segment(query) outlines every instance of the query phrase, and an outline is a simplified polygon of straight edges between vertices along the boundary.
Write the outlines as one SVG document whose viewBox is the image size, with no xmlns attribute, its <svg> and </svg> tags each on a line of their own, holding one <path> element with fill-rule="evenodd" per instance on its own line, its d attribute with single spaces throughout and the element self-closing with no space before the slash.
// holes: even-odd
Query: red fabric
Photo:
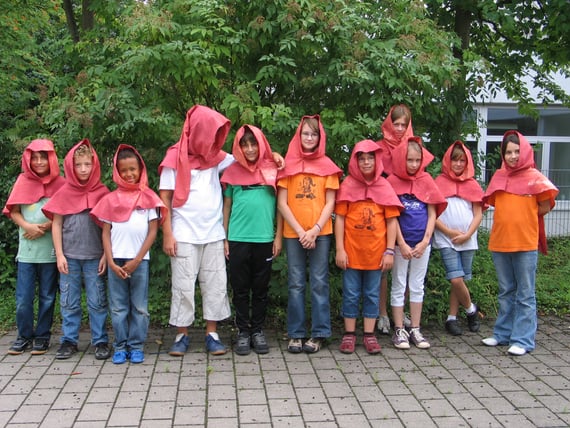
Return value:
<svg viewBox="0 0 570 428">
<path fill-rule="evenodd" d="M 112 192 L 104 196 L 91 211 L 91 216 L 98 220 L 100 219 L 112 222 L 124 222 L 128 221 L 134 209 L 147 209 L 160 208 L 160 223 L 164 220 L 166 213 L 166 208 L 161 199 L 157 196 L 155 192 L 148 187 L 148 179 L 146 166 L 142 157 L 138 151 L 132 146 L 120 144 L 115 154 L 113 164 L 113 181 L 117 184 L 118 188 Z M 141 166 L 141 171 L 139 183 L 133 184 L 128 183 L 120 177 L 117 165 L 117 159 L 119 152 L 123 149 L 132 149 L 139 159 Z"/>
<path fill-rule="evenodd" d="M 559 191 L 553 183 L 539 171 L 535 168 L 534 153 L 531 145 L 525 137 L 516 131 L 512 130 L 504 134 L 503 141 L 508 135 L 513 134 L 518 135 L 520 152 L 519 159 L 515 168 L 511 167 L 503 160 L 501 167 L 495 173 L 491 179 L 483 198 L 483 202 L 487 204 L 494 205 L 493 196 L 496 191 L 503 191 L 518 195 L 535 195 L 547 193 L 551 210 L 555 205 L 555 199 Z M 539 249 L 542 253 L 547 254 L 546 236 L 544 222 L 544 216 L 539 216 Z"/>
<path fill-rule="evenodd" d="M 261 184 L 271 186 L 276 189 L 277 166 L 273 159 L 271 148 L 263 132 L 257 127 L 250 125 L 243 125 L 237 132 L 233 142 L 232 153 L 236 161 L 225 170 L 220 180 L 222 184 L 241 185 L 252 185 Z M 247 161 L 240 146 L 239 142 L 248 128 L 253 133 L 259 148 L 259 156 L 255 165 L 250 165 Z"/>
<path fill-rule="evenodd" d="M 364 140 L 357 143 L 353 149 L 349 163 L 349 174 L 341 184 L 336 198 L 337 202 L 341 202 L 345 201 L 350 202 L 364 201 L 369 199 L 379 205 L 397 207 L 402 210 L 403 206 L 388 181 L 382 176 L 383 168 L 381 156 L 381 149 L 373 140 Z M 362 152 L 365 153 L 373 153 L 375 157 L 375 176 L 371 181 L 367 181 L 362 174 L 359 168 L 357 155 Z"/>
<path fill-rule="evenodd" d="M 424 147 L 419 137 L 412 137 L 407 140 L 418 142 L 422 150 L 422 161 L 418 172 L 414 175 L 408 175 L 406 163 L 408 147 L 407 143 L 401 144 L 393 150 L 392 155 L 394 171 L 387 179 L 394 189 L 397 195 L 412 194 L 419 200 L 427 204 L 431 204 L 436 206 L 437 217 L 444 211 L 447 206 L 447 201 L 439 189 L 431 175 L 424 170 L 435 157 Z"/>
<path fill-rule="evenodd" d="M 480 185 L 474 177 L 475 173 L 475 169 L 474 164 L 470 150 L 465 145 L 462 141 L 456 141 L 448 148 L 442 160 L 442 172 L 435 180 L 444 197 L 451 197 L 456 196 L 473 203 L 482 203 L 483 191 Z M 451 156 L 455 146 L 460 146 L 466 157 L 466 166 L 462 174 L 458 177 L 451 169 Z"/>
<path fill-rule="evenodd" d="M 289 145 L 287 153 L 285 157 L 285 168 L 278 173 L 278 179 L 284 178 L 302 173 L 320 176 L 338 175 L 340 179 L 343 171 L 329 158 L 325 155 L 326 143 L 326 135 L 318 114 L 313 116 L 304 116 L 301 121 Z M 318 145 L 314 152 L 308 153 L 303 152 L 301 142 L 301 133 L 304 119 L 313 118 L 318 120 L 320 137 Z"/>
<path fill-rule="evenodd" d="M 11 210 L 17 205 L 32 204 L 45 197 L 52 197 L 61 186 L 65 183 L 65 179 L 61 176 L 57 156 L 53 144 L 50 140 L 42 139 L 38 139 L 30 142 L 24 151 L 22 158 L 22 172 L 17 178 L 2 213 L 11 218 Z M 49 174 L 44 177 L 39 177 L 31 168 L 31 161 L 32 153 L 42 151 L 47 152 L 49 167 Z"/>
<path fill-rule="evenodd" d="M 53 219 L 53 214 L 64 215 L 76 214 L 88 209 L 92 209 L 109 190 L 100 180 L 100 163 L 97 155 L 90 143 L 88 139 L 84 139 L 71 148 L 64 160 L 64 169 L 66 180 L 65 184 L 60 188 L 46 204 L 42 210 L 48 218 Z M 93 168 L 89 179 L 87 183 L 81 184 L 75 175 L 74 166 L 74 154 L 77 148 L 82 144 L 86 144 L 91 148 L 93 157 Z"/>
<path fill-rule="evenodd" d="M 159 175 L 163 167 L 168 167 L 177 170 L 175 188 L 172 203 L 173 207 L 180 207 L 187 201 L 191 184 L 191 170 L 197 169 L 201 170 L 211 168 L 219 164 L 227 154 L 221 150 L 224 144 L 230 129 L 231 123 L 225 116 L 205 106 L 195 105 L 187 113 L 179 141 L 168 149 L 165 157 L 159 167 Z"/>
<path fill-rule="evenodd" d="M 393 173 L 392 165 L 392 152 L 401 142 L 405 141 L 414 136 L 411 117 L 407 128 L 400 139 L 397 138 L 391 117 L 392 115 L 392 111 L 398 106 L 393 106 L 381 126 L 383 138 L 378 143 L 382 150 L 382 158 L 384 166 L 384 174 L 389 175 Z"/>
</svg>

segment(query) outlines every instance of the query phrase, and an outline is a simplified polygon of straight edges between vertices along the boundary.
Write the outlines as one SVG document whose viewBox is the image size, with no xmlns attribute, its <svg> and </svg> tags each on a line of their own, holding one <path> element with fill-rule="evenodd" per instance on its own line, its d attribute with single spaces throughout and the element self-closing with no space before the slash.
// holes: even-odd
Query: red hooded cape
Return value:
<svg viewBox="0 0 570 428">
<path fill-rule="evenodd" d="M 364 201 L 369 199 L 382 206 L 395 206 L 402 210 L 403 206 L 392 187 L 384 177 L 382 177 L 383 167 L 381 156 L 381 149 L 373 140 L 364 140 L 357 143 L 353 149 L 349 163 L 349 174 L 341 184 L 336 198 L 337 202 L 342 202 L 346 201 L 351 202 Z M 358 166 L 358 153 L 372 153 L 375 158 L 375 173 L 374 177 L 371 181 L 367 181 L 362 174 Z"/>
<path fill-rule="evenodd" d="M 444 211 L 447 206 L 447 201 L 439 189 L 431 175 L 425 171 L 425 168 L 433 161 L 434 157 L 423 145 L 420 137 L 412 137 L 407 140 L 418 142 L 422 150 L 422 161 L 419 169 L 415 175 L 408 175 L 406 163 L 408 148 L 408 144 L 404 143 L 395 148 L 392 153 L 393 165 L 393 172 L 387 179 L 395 191 L 397 195 L 412 194 L 419 200 L 427 204 L 431 204 L 436 205 L 436 212 L 438 217 Z"/>
<path fill-rule="evenodd" d="M 121 144 L 116 151 L 113 162 L 113 180 L 119 188 L 104 196 L 90 212 L 91 216 L 98 221 L 99 219 L 113 222 L 124 222 L 128 221 L 134 209 L 147 209 L 160 208 L 161 212 L 159 221 L 162 222 L 166 214 L 166 208 L 161 199 L 157 196 L 155 192 L 148 187 L 148 179 L 146 166 L 142 157 L 138 151 L 132 146 Z M 134 151 L 139 160 L 141 167 L 140 179 L 138 183 L 130 184 L 121 178 L 118 170 L 117 159 L 119 152 L 124 149 L 130 149 Z"/>
<path fill-rule="evenodd" d="M 271 186 L 276 189 L 277 166 L 273 160 L 271 148 L 263 132 L 258 128 L 252 125 L 243 125 L 237 132 L 233 142 L 232 153 L 236 161 L 225 170 L 220 180 L 222 184 L 241 185 L 252 185 L 261 184 Z M 250 165 L 246 159 L 239 144 L 240 140 L 248 129 L 253 133 L 259 148 L 259 156 L 257 161 L 254 165 Z"/>
<path fill-rule="evenodd" d="M 473 203 L 482 203 L 483 191 L 480 185 L 475 179 L 475 169 L 471 151 L 467 148 L 463 142 L 458 140 L 451 145 L 447 150 L 442 160 L 442 173 L 434 180 L 445 198 L 456 196 Z M 459 146 L 463 151 L 466 157 L 466 165 L 462 174 L 458 177 L 451 169 L 451 156 L 455 146 Z"/>
<path fill-rule="evenodd" d="M 165 157 L 159 167 L 159 175 L 165 166 L 177 170 L 176 183 L 172 203 L 173 207 L 181 207 L 186 201 L 190 192 L 191 180 L 191 169 L 209 169 L 219 164 L 227 154 L 221 150 L 224 144 L 230 129 L 231 123 L 225 116 L 205 106 L 195 105 L 187 113 L 179 141 L 168 149 Z"/>
<path fill-rule="evenodd" d="M 30 142 L 24 151 L 22 158 L 22 172 L 18 177 L 14 185 L 2 213 L 11 218 L 11 212 L 15 205 L 33 204 L 45 197 L 51 198 L 65 182 L 64 178 L 60 176 L 60 171 L 57 156 L 52 141 L 45 139 L 37 139 Z M 39 177 L 31 168 L 31 164 L 32 153 L 42 151 L 47 152 L 49 167 L 49 174 L 44 177 Z"/>
<path fill-rule="evenodd" d="M 325 155 L 326 143 L 326 135 L 318 114 L 313 116 L 303 116 L 303 117 L 289 145 L 287 153 L 285 157 L 285 168 L 278 173 L 278 179 L 284 178 L 302 173 L 315 175 L 323 177 L 337 174 L 339 178 L 342 174 L 342 170 L 329 158 Z M 303 152 L 301 142 L 301 133 L 303 125 L 303 121 L 309 118 L 318 119 L 320 139 L 315 151 L 308 153 Z"/>
<path fill-rule="evenodd" d="M 525 137 L 517 131 L 511 130 L 504 134 L 503 141 L 509 134 L 516 134 L 519 139 L 519 143 L 520 153 L 518 162 L 515 167 L 511 167 L 503 160 L 501 167 L 494 173 L 488 186 L 483 198 L 483 202 L 487 204 L 493 205 L 493 200 L 492 196 L 498 191 L 502 191 L 518 195 L 535 195 L 547 193 L 551 210 L 555 205 L 555 199 L 559 191 L 552 182 L 535 168 L 534 153 L 531 145 Z M 546 236 L 544 222 L 544 216 L 539 216 L 539 250 L 546 255 L 547 249 Z"/>
<path fill-rule="evenodd" d="M 411 117 L 409 123 L 403 135 L 400 139 L 397 138 L 393 123 L 391 118 L 392 112 L 397 106 L 392 106 L 387 116 L 381 126 L 383 138 L 378 143 L 382 150 L 382 158 L 384 166 L 384 172 L 387 176 L 393 173 L 392 164 L 392 152 L 401 142 L 408 141 L 408 139 L 414 136 Z"/>
<path fill-rule="evenodd" d="M 109 190 L 100 180 L 100 163 L 97 155 L 90 143 L 88 139 L 84 139 L 71 148 L 64 160 L 64 169 L 66 180 L 65 184 L 60 188 L 46 204 L 42 210 L 48 218 L 53 219 L 53 214 L 64 215 L 76 214 L 88 209 L 92 209 Z M 93 156 L 93 168 L 91 174 L 87 183 L 81 184 L 75 175 L 74 166 L 74 154 L 77 148 L 83 144 L 87 145 L 91 148 Z"/>
</svg>

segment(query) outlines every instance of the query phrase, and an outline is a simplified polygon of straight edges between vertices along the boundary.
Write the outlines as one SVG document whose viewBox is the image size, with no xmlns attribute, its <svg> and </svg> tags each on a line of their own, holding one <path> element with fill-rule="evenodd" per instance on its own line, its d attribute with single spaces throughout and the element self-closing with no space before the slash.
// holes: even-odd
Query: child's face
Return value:
<svg viewBox="0 0 570 428">
<path fill-rule="evenodd" d="M 245 141 L 239 145 L 245 158 L 249 164 L 255 164 L 259 157 L 259 146 L 257 141 Z"/>
<path fill-rule="evenodd" d="M 465 169 L 467 162 L 466 156 L 464 155 L 463 155 L 459 157 L 451 160 L 451 169 L 453 173 L 457 176 L 461 175 Z"/>
<path fill-rule="evenodd" d="M 361 153 L 357 156 L 358 162 L 358 166 L 360 171 L 365 179 L 369 181 L 373 179 L 375 174 L 375 157 L 373 153 Z"/>
<path fill-rule="evenodd" d="M 421 153 L 414 148 L 408 147 L 406 162 L 407 173 L 410 175 L 415 175 L 418 171 L 420 167 L 422 159 Z"/>
<path fill-rule="evenodd" d="M 33 151 L 31 156 L 30 163 L 30 167 L 35 174 L 40 177 L 44 177 L 48 175 L 50 171 L 49 163 L 47 153 L 39 151 Z"/>
<path fill-rule="evenodd" d="M 121 178 L 126 182 L 130 184 L 135 184 L 140 181 L 141 169 L 137 158 L 133 157 L 128 157 L 117 161 L 117 169 Z"/>
<path fill-rule="evenodd" d="M 317 147 L 319 143 L 320 138 L 319 133 L 315 132 L 309 125 L 305 123 L 302 128 L 301 133 L 301 143 L 303 152 L 313 152 Z"/>
<path fill-rule="evenodd" d="M 505 149 L 504 159 L 506 163 L 509 167 L 516 167 L 517 164 L 519 159 L 520 153 L 520 146 L 512 142 L 508 142 Z"/>
<path fill-rule="evenodd" d="M 74 157 L 74 171 L 77 178 L 81 184 L 85 184 L 89 180 L 93 167 L 93 161 L 92 156 L 86 155 L 82 155 Z"/>
<path fill-rule="evenodd" d="M 395 135 L 397 139 L 401 139 L 404 134 L 406 130 L 408 125 L 408 121 L 406 117 L 403 116 L 393 121 L 393 124 Z"/>
</svg>

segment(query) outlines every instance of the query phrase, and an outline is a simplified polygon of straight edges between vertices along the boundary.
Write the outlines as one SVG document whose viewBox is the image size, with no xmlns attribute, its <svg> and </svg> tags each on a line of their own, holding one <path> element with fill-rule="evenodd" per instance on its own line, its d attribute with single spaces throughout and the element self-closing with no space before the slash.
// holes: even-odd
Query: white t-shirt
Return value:
<svg viewBox="0 0 570 428">
<path fill-rule="evenodd" d="M 134 209 L 128 221 L 124 222 L 106 222 L 111 224 L 111 241 L 113 258 L 118 259 L 131 259 L 135 258 L 142 246 L 148 234 L 148 226 L 149 222 L 158 218 L 158 214 L 156 209 Z M 150 252 L 147 252 L 143 258 L 145 260 L 150 260 Z"/>
<path fill-rule="evenodd" d="M 191 176 L 190 191 L 187 199 L 183 206 L 172 209 L 172 231 L 176 241 L 195 244 L 205 244 L 225 239 L 225 232 L 223 226 L 223 206 L 222 189 L 220 183 L 220 173 L 234 162 L 234 157 L 228 154 L 217 166 L 203 170 L 191 170 Z M 160 190 L 175 190 L 176 170 L 164 167 L 161 173 L 159 186 Z"/>
<path fill-rule="evenodd" d="M 446 210 L 442 213 L 438 219 L 444 223 L 447 227 L 460 230 L 464 232 L 468 230 L 473 218 L 473 212 L 472 203 L 459 197 L 447 197 L 448 204 Z M 460 245 L 453 244 L 448 236 L 436 229 L 434 233 L 434 239 L 433 244 L 435 248 L 447 248 L 451 247 L 457 251 L 474 250 L 478 249 L 477 236 L 477 231 L 464 243 Z"/>
</svg>

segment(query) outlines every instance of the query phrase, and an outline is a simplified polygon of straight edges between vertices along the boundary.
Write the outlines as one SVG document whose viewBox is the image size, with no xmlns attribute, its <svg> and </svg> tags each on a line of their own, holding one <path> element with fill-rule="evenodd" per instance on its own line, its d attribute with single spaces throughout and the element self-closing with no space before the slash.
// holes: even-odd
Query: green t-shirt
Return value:
<svg viewBox="0 0 570 428">
<path fill-rule="evenodd" d="M 223 195 L 232 199 L 232 205 L 229 222 L 228 233 L 228 240 L 232 241 L 258 243 L 264 243 L 273 242 L 274 238 L 274 225 L 276 210 L 276 199 L 274 190 L 271 186 L 263 185 L 252 185 L 248 186 L 234 185 L 228 185 Z"/>
<path fill-rule="evenodd" d="M 20 262 L 29 263 L 55 263 L 56 259 L 53 244 L 51 230 L 38 239 L 30 240 L 23 237 L 25 231 L 20 226 L 19 231 L 19 245 L 16 260 Z M 21 212 L 25 220 L 30 223 L 37 224 L 44 223 L 48 221 L 41 209 L 47 202 L 50 198 L 41 198 L 38 202 L 31 204 L 20 205 Z"/>
</svg>

